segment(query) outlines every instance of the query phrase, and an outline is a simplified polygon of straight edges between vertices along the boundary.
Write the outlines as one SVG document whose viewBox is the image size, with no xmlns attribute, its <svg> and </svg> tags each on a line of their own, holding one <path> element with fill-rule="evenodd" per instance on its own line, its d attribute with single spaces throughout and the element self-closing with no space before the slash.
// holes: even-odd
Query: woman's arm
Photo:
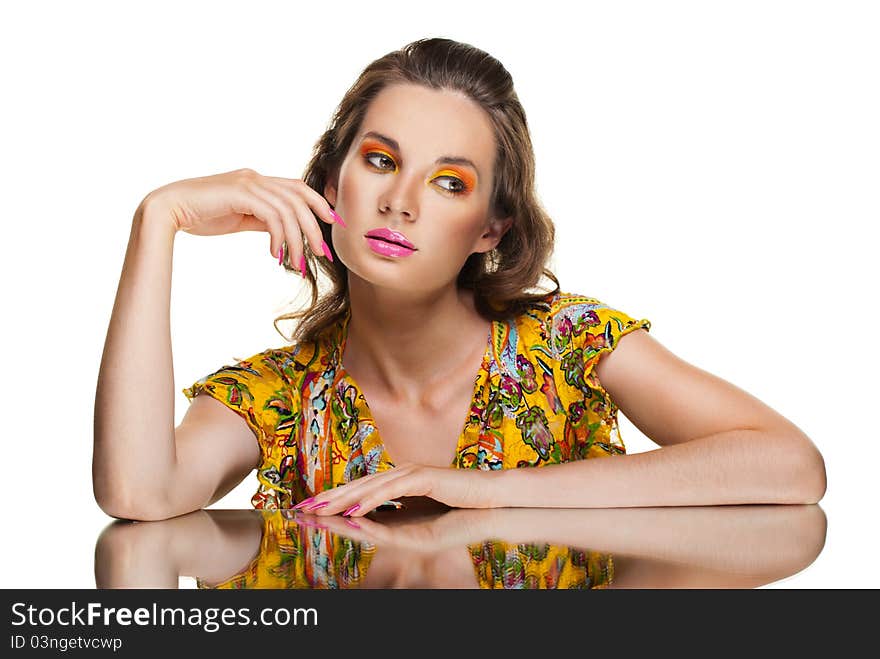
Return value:
<svg viewBox="0 0 880 659">
<path fill-rule="evenodd" d="M 688 573 L 712 573 L 762 577 L 774 581 L 798 572 L 813 562 L 824 547 L 827 527 L 826 516 L 819 506 L 749 506 L 639 508 L 579 510 L 551 510 L 519 509 L 476 511 L 453 511 L 483 516 L 487 521 L 482 532 L 488 537 L 497 537 L 511 543 L 532 543 L 539 542 L 583 548 L 612 554 L 616 563 L 642 561 L 653 567 L 662 566 L 657 581 L 666 580 L 674 574 L 683 585 Z"/>
<path fill-rule="evenodd" d="M 170 325 L 170 301 L 173 247 L 175 232 L 170 218 L 152 208 L 149 194 L 135 211 L 121 276 L 106 338 L 97 384 L 94 415 L 93 485 L 96 500 L 104 511 L 115 517 L 133 517 L 157 504 L 175 464 L 174 387 Z"/>
<path fill-rule="evenodd" d="M 399 572 L 416 573 L 415 567 L 437 565 L 446 569 L 464 555 L 455 551 L 465 546 L 495 541 L 509 545 L 551 545 L 612 555 L 615 571 L 613 588 L 749 588 L 771 583 L 798 573 L 814 562 L 824 546 L 827 523 L 820 506 L 763 505 L 741 506 L 592 509 L 454 509 L 439 516 L 413 519 L 407 510 L 349 520 L 334 516 L 314 517 L 315 525 L 378 547 L 370 570 L 385 563 L 400 564 Z M 310 516 L 300 516 L 300 522 L 311 524 Z"/>
<path fill-rule="evenodd" d="M 580 507 L 586 508 L 767 503 L 799 504 L 819 502 L 826 489 L 824 459 L 809 438 L 792 423 L 743 390 L 678 358 L 644 331 L 636 331 L 622 337 L 615 349 L 601 358 L 594 369 L 600 382 L 621 412 L 662 448 L 642 453 L 578 461 L 536 469 L 506 470 L 497 474 L 496 485 L 499 506 Z"/>
<path fill-rule="evenodd" d="M 393 469 L 361 478 L 314 496 L 306 510 L 320 516 L 342 513 L 357 505 L 350 515 L 362 516 L 385 500 L 408 496 L 427 496 L 453 507 L 614 508 L 776 503 L 781 504 L 815 504 L 822 498 L 827 484 L 823 458 L 809 438 L 795 425 L 752 396 L 733 385 L 678 358 L 641 329 L 623 336 L 614 350 L 602 356 L 595 368 L 601 384 L 619 410 L 662 448 L 643 453 L 588 459 L 541 467 L 490 471 L 440 468 L 404 463 Z"/>
<path fill-rule="evenodd" d="M 97 385 L 94 415 L 93 484 L 95 498 L 102 510 L 114 517 L 145 520 L 163 519 L 206 507 L 226 494 L 257 466 L 259 447 L 245 421 L 221 403 L 202 395 L 191 404 L 179 428 L 174 426 L 174 385 L 170 328 L 170 299 L 173 245 L 176 231 L 170 209 L 149 194 L 135 212 L 128 247 L 107 334 Z"/>
<path fill-rule="evenodd" d="M 262 518 L 259 512 L 246 510 L 201 510 L 163 521 L 137 523 L 116 521 L 105 528 L 96 542 L 94 571 L 97 588 L 177 588 L 180 576 L 197 577 L 210 584 L 217 583 L 237 574 L 245 568 L 259 552 L 262 530 Z"/>
</svg>

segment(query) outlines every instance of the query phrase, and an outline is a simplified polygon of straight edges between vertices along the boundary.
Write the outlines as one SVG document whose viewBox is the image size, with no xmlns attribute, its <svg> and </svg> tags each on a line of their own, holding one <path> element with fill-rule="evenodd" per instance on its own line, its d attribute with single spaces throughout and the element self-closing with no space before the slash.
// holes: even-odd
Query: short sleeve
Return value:
<svg viewBox="0 0 880 659">
<path fill-rule="evenodd" d="M 261 488 L 254 499 L 256 507 L 276 507 L 273 505 L 257 505 L 257 500 L 271 499 L 277 506 L 281 501 L 278 497 L 281 492 L 289 495 L 295 471 L 290 468 L 292 462 L 294 429 L 297 425 L 297 398 L 293 396 L 289 380 L 293 362 L 289 352 L 278 349 L 269 349 L 245 359 L 238 359 L 233 365 L 227 365 L 200 379 L 182 391 L 190 402 L 198 395 L 207 395 L 217 400 L 242 418 L 257 438 L 261 453 L 261 464 L 257 470 Z"/>
<path fill-rule="evenodd" d="M 593 298 L 564 294 L 555 300 L 552 309 L 551 349 L 558 356 L 560 369 L 564 380 L 562 387 L 566 392 L 566 410 L 572 433 L 572 440 L 582 455 L 625 453 L 617 422 L 617 407 L 601 384 L 594 370 L 602 356 L 613 351 L 623 336 L 639 329 L 651 330 L 651 320 L 639 319 Z"/>
<path fill-rule="evenodd" d="M 617 309 L 606 307 L 597 307 L 588 310 L 578 318 L 572 328 L 574 335 L 574 349 L 581 349 L 585 368 L 585 376 L 590 373 L 603 354 L 612 352 L 617 346 L 622 337 L 638 329 L 644 329 L 650 332 L 651 322 L 646 319 L 638 320 Z"/>
<path fill-rule="evenodd" d="M 603 354 L 613 351 L 623 336 L 638 329 L 650 331 L 651 323 L 648 319 L 638 320 L 593 298 L 569 295 L 562 295 L 555 300 L 551 307 L 552 325 L 550 341 L 552 350 L 559 356 L 560 360 L 568 363 L 568 367 L 570 383 L 580 388 L 584 378 L 590 374 L 593 368 Z"/>
</svg>

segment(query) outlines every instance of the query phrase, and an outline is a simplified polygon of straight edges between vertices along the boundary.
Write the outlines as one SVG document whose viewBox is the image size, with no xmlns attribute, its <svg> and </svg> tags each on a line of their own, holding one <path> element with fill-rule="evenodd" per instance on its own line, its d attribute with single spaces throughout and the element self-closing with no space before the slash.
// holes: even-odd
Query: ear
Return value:
<svg viewBox="0 0 880 659">
<path fill-rule="evenodd" d="M 330 205 L 335 208 L 337 196 L 337 185 L 335 177 L 329 177 L 324 187 L 323 195 Z"/>
<path fill-rule="evenodd" d="M 483 232 L 478 240 L 474 250 L 475 253 L 482 253 L 490 251 L 496 247 L 513 223 L 513 218 L 507 217 L 490 220 L 488 226 Z"/>
</svg>

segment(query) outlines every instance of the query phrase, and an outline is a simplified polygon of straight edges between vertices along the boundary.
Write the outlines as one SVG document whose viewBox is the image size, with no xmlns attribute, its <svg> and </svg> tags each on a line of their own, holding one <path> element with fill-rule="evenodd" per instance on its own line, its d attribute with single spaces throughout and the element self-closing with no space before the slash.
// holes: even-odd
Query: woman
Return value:
<svg viewBox="0 0 880 659">
<path fill-rule="evenodd" d="M 157 520 L 209 506 L 256 468 L 260 486 L 252 501 L 255 508 L 300 508 L 316 514 L 360 516 L 397 497 L 425 496 L 453 507 L 601 507 L 817 502 L 825 490 L 824 462 L 814 445 L 795 425 L 744 391 L 679 359 L 647 334 L 650 326 L 589 297 L 561 292 L 554 275 L 543 268 L 553 246 L 553 227 L 534 193 L 534 159 L 525 116 L 505 67 L 481 50 L 447 39 L 425 39 L 371 63 L 347 93 L 300 181 L 263 176 L 249 169 L 172 183 L 148 194 L 138 208 L 108 334 L 97 389 L 93 477 L 97 501 L 110 516 Z M 169 318 L 172 246 L 177 231 L 212 236 L 244 230 L 268 231 L 272 257 L 300 272 L 312 288 L 312 304 L 302 313 L 292 343 L 221 368 L 184 390 L 192 405 L 175 430 Z M 662 449 L 627 456 L 616 425 L 618 408 Z M 317 268 L 331 280 L 328 292 L 318 296 Z M 557 285 L 551 292 L 533 292 L 543 274 Z"/>
</svg>

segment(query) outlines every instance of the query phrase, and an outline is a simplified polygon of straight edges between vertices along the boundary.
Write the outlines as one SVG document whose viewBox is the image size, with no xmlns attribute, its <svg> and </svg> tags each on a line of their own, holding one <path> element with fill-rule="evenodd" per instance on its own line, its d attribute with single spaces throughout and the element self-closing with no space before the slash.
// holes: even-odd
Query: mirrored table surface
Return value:
<svg viewBox="0 0 880 659">
<path fill-rule="evenodd" d="M 98 536 L 95 551 L 95 584 L 97 588 L 177 588 L 181 577 L 193 577 L 199 588 L 248 589 L 433 589 L 756 588 L 780 582 L 808 569 L 824 548 L 827 518 L 819 505 L 770 505 L 597 509 L 451 509 L 426 499 L 407 499 L 402 509 L 375 511 L 364 517 L 318 516 L 292 510 L 202 510 L 164 521 L 140 522 L 113 520 Z"/>
</svg>

